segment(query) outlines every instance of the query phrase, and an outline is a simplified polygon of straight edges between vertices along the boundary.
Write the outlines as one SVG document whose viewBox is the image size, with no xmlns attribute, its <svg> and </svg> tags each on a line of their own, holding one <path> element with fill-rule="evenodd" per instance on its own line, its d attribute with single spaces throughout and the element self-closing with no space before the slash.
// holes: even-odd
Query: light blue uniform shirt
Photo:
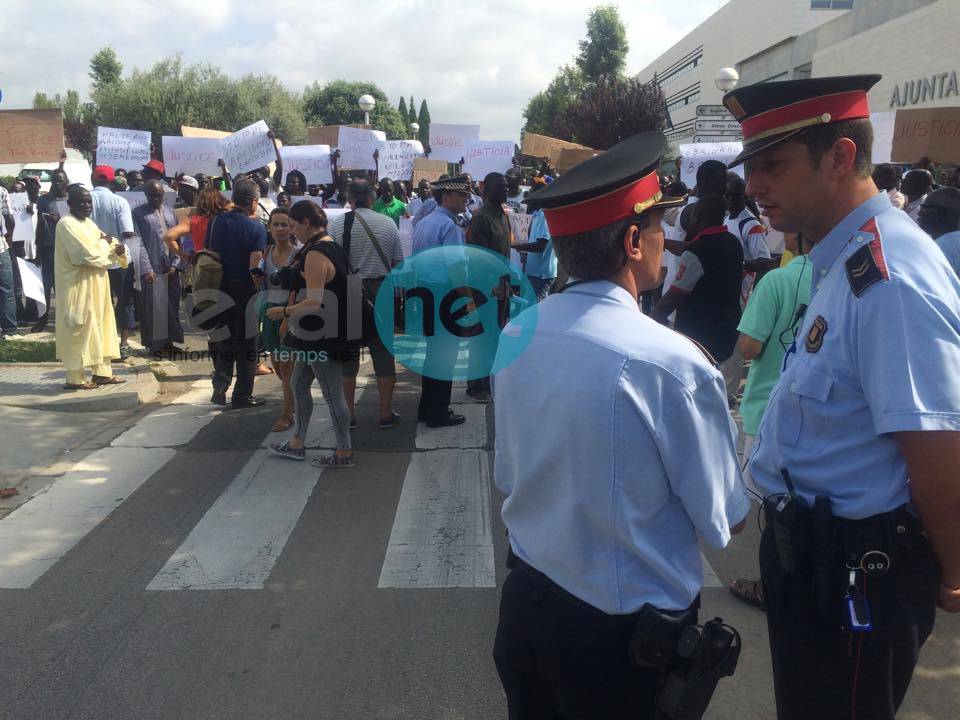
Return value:
<svg viewBox="0 0 960 720">
<path fill-rule="evenodd" d="M 735 445 L 736 430 L 729 413 L 723 379 L 689 340 L 644 316 L 627 290 L 605 280 L 576 285 L 539 303 L 535 333 L 523 354 L 494 376 L 496 431 L 495 480 L 507 497 L 501 510 L 515 554 L 581 600 L 609 614 L 630 614 L 649 603 L 663 610 L 687 609 L 700 591 L 703 579 L 697 532 L 713 547 L 723 548 L 730 539 L 730 528 L 744 518 L 750 508 L 738 467 Z"/>
<path fill-rule="evenodd" d="M 123 233 L 134 233 L 134 228 L 130 206 L 127 200 L 114 194 L 109 188 L 101 186 L 93 188 L 91 192 L 93 207 L 91 218 L 101 231 L 119 240 Z"/>
<path fill-rule="evenodd" d="M 465 245 L 465 236 L 462 228 L 455 223 L 455 215 L 442 206 L 438 206 L 415 227 L 412 242 L 412 253 L 416 253 L 436 247 L 452 247 Z M 449 276 L 439 264 L 435 267 L 418 267 L 418 278 L 424 282 L 433 283 L 443 283 L 449 281 Z M 463 261 L 464 257 L 459 253 L 453 253 L 446 258 L 450 266 Z"/>
<path fill-rule="evenodd" d="M 947 233 L 935 239 L 935 242 L 941 250 L 956 274 L 960 277 L 960 230 L 949 233 Z"/>
<path fill-rule="evenodd" d="M 532 277 L 546 279 L 557 278 L 557 260 L 554 252 L 552 240 L 545 218 L 543 210 L 538 210 L 532 214 L 529 236 L 529 242 L 535 242 L 541 238 L 547 238 L 547 244 L 543 252 L 527 252 L 525 268 L 525 275 Z"/>
<path fill-rule="evenodd" d="M 812 296 L 793 349 L 785 356 L 785 369 L 772 394 L 759 430 L 757 445 L 750 463 L 751 476 L 765 495 L 786 492 L 780 469 L 786 468 L 798 493 L 810 504 L 818 494 L 830 497 L 834 515 L 857 520 L 894 509 L 910 501 L 906 463 L 890 433 L 923 430 L 960 431 L 960 282 L 932 241 L 904 212 L 893 208 L 885 192 L 863 203 L 842 221 L 808 254 L 813 263 Z M 872 270 L 858 262 L 862 255 L 850 262 L 880 280 L 854 295 L 846 261 L 867 246 L 874 261 Z"/>
</svg>

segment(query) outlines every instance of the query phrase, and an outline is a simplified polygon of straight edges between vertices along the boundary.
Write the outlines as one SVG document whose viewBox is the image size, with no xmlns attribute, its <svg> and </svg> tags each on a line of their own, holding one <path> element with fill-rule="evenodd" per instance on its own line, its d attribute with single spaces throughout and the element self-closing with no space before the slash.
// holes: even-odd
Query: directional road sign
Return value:
<svg viewBox="0 0 960 720">
<path fill-rule="evenodd" d="M 728 135 L 724 136 L 720 135 L 696 135 L 692 138 L 694 143 L 718 143 L 742 141 L 742 136 L 738 136 Z"/>
<path fill-rule="evenodd" d="M 709 117 L 714 116 L 728 116 L 733 119 L 729 110 L 724 105 L 698 105 L 696 109 L 696 114 L 699 116 Z"/>
<path fill-rule="evenodd" d="M 722 134 L 726 132 L 731 131 L 737 134 L 741 134 L 741 124 L 734 120 L 728 120 L 698 119 L 695 123 L 695 128 L 696 132 L 706 132 Z"/>
</svg>

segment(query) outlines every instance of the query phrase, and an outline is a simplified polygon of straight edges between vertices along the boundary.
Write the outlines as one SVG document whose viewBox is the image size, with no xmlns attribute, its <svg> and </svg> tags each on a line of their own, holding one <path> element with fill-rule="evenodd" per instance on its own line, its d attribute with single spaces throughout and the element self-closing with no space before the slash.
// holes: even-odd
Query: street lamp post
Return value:
<svg viewBox="0 0 960 720">
<path fill-rule="evenodd" d="M 416 140 L 421 125 L 415 122 L 410 124 L 410 128 L 413 134 L 413 139 Z"/>
<path fill-rule="evenodd" d="M 739 75 L 735 68 L 730 67 L 726 67 L 717 71 L 715 79 L 715 85 L 717 89 L 724 93 L 729 92 L 735 88 L 739 82 Z"/>
<path fill-rule="evenodd" d="M 369 114 L 374 108 L 376 104 L 375 98 L 368 94 L 364 94 L 358 100 L 358 106 L 364 113 L 364 124 L 369 126 Z"/>
</svg>

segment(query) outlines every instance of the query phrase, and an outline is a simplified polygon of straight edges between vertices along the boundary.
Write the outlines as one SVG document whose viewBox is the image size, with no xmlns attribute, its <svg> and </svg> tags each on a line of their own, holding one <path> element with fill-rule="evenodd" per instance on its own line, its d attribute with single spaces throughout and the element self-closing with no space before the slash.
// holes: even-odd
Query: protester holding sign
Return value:
<svg viewBox="0 0 960 720">
<path fill-rule="evenodd" d="M 394 186 L 393 181 L 389 178 L 385 178 L 380 181 L 378 188 L 379 190 L 379 196 L 373 204 L 373 211 L 388 216 L 395 224 L 399 229 L 399 221 L 401 217 L 409 217 L 405 204 L 394 195 Z"/>
</svg>

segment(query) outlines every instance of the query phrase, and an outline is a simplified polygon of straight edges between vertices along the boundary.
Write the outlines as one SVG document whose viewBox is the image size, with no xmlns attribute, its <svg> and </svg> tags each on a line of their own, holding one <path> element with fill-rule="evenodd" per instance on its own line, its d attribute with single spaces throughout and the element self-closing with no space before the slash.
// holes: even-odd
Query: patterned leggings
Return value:
<svg viewBox="0 0 960 720">
<path fill-rule="evenodd" d="M 349 430 L 350 416 L 343 390 L 343 362 L 329 358 L 325 360 L 315 360 L 309 363 L 301 360 L 295 362 L 290 381 L 294 395 L 296 424 L 295 429 L 295 437 L 305 441 L 308 426 L 313 410 L 313 399 L 311 393 L 312 380 L 316 378 L 328 407 L 336 436 L 338 450 L 351 450 L 351 440 Z"/>
</svg>

